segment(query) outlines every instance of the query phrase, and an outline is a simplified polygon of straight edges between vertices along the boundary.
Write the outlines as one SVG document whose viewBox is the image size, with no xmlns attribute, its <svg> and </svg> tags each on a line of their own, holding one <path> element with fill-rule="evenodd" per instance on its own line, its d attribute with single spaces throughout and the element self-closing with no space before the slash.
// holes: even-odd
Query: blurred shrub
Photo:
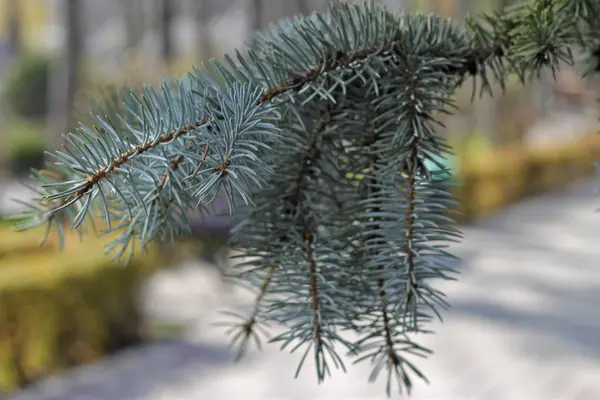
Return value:
<svg viewBox="0 0 600 400">
<path fill-rule="evenodd" d="M 57 238 L 53 238 L 40 247 L 36 246 L 41 234 L 40 230 L 22 233 L 12 232 L 6 225 L 0 227 L 0 391 L 8 391 L 65 368 L 95 360 L 113 351 L 141 340 L 143 326 L 137 301 L 138 292 L 144 279 L 164 264 L 164 257 L 153 247 L 148 255 L 135 257 L 128 267 L 112 262 L 110 256 L 104 255 L 104 245 L 111 235 L 104 238 L 86 237 L 83 243 L 78 243 L 79 239 L 75 233 L 68 236 L 65 251 L 59 251 Z"/>
<path fill-rule="evenodd" d="M 22 117 L 31 118 L 41 118 L 48 114 L 48 96 L 49 80 L 51 68 L 51 58 L 47 55 L 40 53 L 25 53 L 16 60 L 12 66 L 6 78 L 6 84 L 3 96 L 3 100 L 10 110 L 14 113 Z"/>
<path fill-rule="evenodd" d="M 466 222 L 486 216 L 503 207 L 529 196 L 539 195 L 565 186 L 594 172 L 594 162 L 600 158 L 600 135 L 594 133 L 569 144 L 559 144 L 542 148 L 511 147 L 489 153 L 484 157 L 462 158 L 460 169 L 460 186 L 457 190 L 457 194 L 460 199 L 463 216 L 459 221 Z"/>
<path fill-rule="evenodd" d="M 458 156 L 464 159 L 470 159 L 476 157 L 484 157 L 491 153 L 494 149 L 494 146 L 489 137 L 485 132 L 473 131 L 460 140 L 455 143 L 450 142 L 449 144 L 452 145 L 455 152 Z"/>
<path fill-rule="evenodd" d="M 9 168 L 11 172 L 17 175 L 27 174 L 31 168 L 41 168 L 43 164 L 45 147 L 43 126 L 39 124 L 19 119 L 11 118 L 3 133 L 5 145 L 3 151 L 3 156 L 7 159 Z"/>
</svg>

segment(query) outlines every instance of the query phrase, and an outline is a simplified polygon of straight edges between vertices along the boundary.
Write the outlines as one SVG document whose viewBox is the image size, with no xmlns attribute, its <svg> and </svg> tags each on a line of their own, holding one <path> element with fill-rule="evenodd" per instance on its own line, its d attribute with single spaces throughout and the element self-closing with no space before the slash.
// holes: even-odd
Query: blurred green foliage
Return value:
<svg viewBox="0 0 600 400">
<path fill-rule="evenodd" d="M 44 126 L 38 122 L 12 116 L 4 118 L 3 124 L 0 132 L 4 145 L 0 150 L 2 159 L 7 161 L 9 165 L 4 165 L 14 174 L 21 175 L 28 172 L 32 168 L 41 168 L 43 164 L 44 153 L 45 149 Z"/>
<path fill-rule="evenodd" d="M 2 96 L 2 100 L 9 110 L 19 116 L 27 118 L 42 118 L 48 114 L 48 99 L 49 83 L 52 61 L 48 55 L 41 53 L 24 53 L 14 61 L 9 72 L 5 79 L 5 86 Z"/>
<path fill-rule="evenodd" d="M 566 144 L 558 144 L 542 148 L 528 148 L 521 146 L 507 147 L 476 156 L 462 157 L 460 164 L 460 185 L 457 189 L 456 194 L 460 200 L 460 210 L 464 215 L 457 219 L 462 223 L 469 222 L 485 217 L 502 208 L 531 196 L 540 195 L 566 186 L 595 172 L 593 164 L 600 150 L 600 136 L 594 131 L 582 139 Z"/>
<path fill-rule="evenodd" d="M 448 144 L 451 145 L 456 157 L 462 160 L 474 157 L 484 156 L 485 157 L 495 150 L 492 142 L 489 137 L 485 132 L 477 131 L 473 131 L 448 140 Z"/>
<path fill-rule="evenodd" d="M 54 234 L 42 247 L 37 245 L 42 232 L 38 230 L 22 233 L 13 232 L 3 221 L 0 225 L 0 391 L 8 391 L 66 368 L 95 360 L 121 348 L 136 343 L 144 337 L 144 326 L 139 308 L 138 297 L 140 287 L 146 277 L 166 265 L 166 261 L 156 247 L 151 248 L 148 255 L 135 257 L 130 265 L 125 268 L 104 255 L 104 245 L 109 238 L 86 237 L 81 244 L 76 234 L 68 235 L 65 251 L 59 251 L 58 240 Z"/>
</svg>

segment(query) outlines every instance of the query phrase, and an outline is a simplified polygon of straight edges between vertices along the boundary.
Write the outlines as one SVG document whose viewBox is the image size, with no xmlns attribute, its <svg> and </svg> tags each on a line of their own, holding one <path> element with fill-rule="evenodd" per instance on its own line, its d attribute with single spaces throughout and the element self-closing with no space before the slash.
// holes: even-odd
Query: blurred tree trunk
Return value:
<svg viewBox="0 0 600 400">
<path fill-rule="evenodd" d="M 174 14 L 174 0 L 160 0 L 160 16 L 161 24 L 160 22 L 161 38 L 161 52 L 164 63 L 168 66 L 174 55 L 172 32 L 171 31 Z"/>
<path fill-rule="evenodd" d="M 78 0 L 61 0 L 62 7 L 61 12 L 65 32 L 62 50 L 54 60 L 49 93 L 50 98 L 49 107 L 49 117 L 48 124 L 49 134 L 47 139 L 51 148 L 58 148 L 62 140 L 60 135 L 66 133 L 73 128 L 74 120 L 74 103 L 78 85 L 79 75 L 78 71 L 83 45 L 83 35 L 81 23 L 82 15 L 82 2 Z"/>
<path fill-rule="evenodd" d="M 121 4 L 123 9 L 126 33 L 126 42 L 125 47 L 129 50 L 137 48 L 143 38 L 144 30 L 144 19 L 142 5 L 140 0 L 122 0 Z"/>
<path fill-rule="evenodd" d="M 257 31 L 261 30 L 264 25 L 264 21 L 263 4 L 262 0 L 242 0 L 246 6 L 246 13 L 248 20 L 248 33 L 249 41 L 250 45 L 254 45 L 254 41 L 253 34 Z"/>
<path fill-rule="evenodd" d="M 20 35 L 21 33 L 20 2 L 16 0 L 8 0 L 6 3 L 6 15 L 7 19 L 6 21 L 8 33 L 8 43 L 9 51 L 12 58 L 19 55 L 21 51 L 21 39 Z"/>
<path fill-rule="evenodd" d="M 193 3 L 194 5 L 195 21 L 197 21 L 196 28 L 196 57 L 198 61 L 201 61 L 209 58 L 213 56 L 212 42 L 211 40 L 210 23 L 212 16 L 212 9 L 210 0 L 197 0 Z"/>
<path fill-rule="evenodd" d="M 298 12 L 302 15 L 306 16 L 310 15 L 311 11 L 308 0 L 296 0 L 296 7 Z"/>
</svg>

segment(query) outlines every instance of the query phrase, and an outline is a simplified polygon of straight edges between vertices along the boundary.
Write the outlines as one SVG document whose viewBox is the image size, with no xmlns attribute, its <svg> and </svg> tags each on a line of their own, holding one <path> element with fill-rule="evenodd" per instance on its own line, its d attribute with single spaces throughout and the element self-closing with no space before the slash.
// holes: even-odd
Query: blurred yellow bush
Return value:
<svg viewBox="0 0 600 400">
<path fill-rule="evenodd" d="M 20 233 L 14 232 L 8 227 L 1 227 L 0 232 L 0 391 L 7 391 L 65 368 L 94 360 L 110 352 L 139 340 L 142 334 L 142 323 L 137 303 L 138 289 L 145 278 L 166 263 L 162 254 L 153 246 L 148 254 L 135 257 L 128 266 L 112 261 L 110 256 L 104 254 L 104 245 L 111 235 L 98 239 L 94 235 L 86 236 L 81 244 L 76 233 L 68 234 L 65 249 L 60 252 L 57 237 L 51 237 L 42 247 L 37 246 L 42 230 L 34 230 Z"/>
<path fill-rule="evenodd" d="M 594 163 L 600 161 L 600 135 L 594 132 L 582 139 L 569 144 L 560 144 L 534 149 L 516 147 L 499 150 L 487 154 L 483 157 L 466 157 L 461 159 L 459 182 L 460 186 L 456 193 L 460 199 L 462 216 L 458 221 L 465 222 L 489 215 L 500 208 L 529 196 L 540 194 L 563 187 L 574 181 L 585 177 L 594 171 Z"/>
</svg>

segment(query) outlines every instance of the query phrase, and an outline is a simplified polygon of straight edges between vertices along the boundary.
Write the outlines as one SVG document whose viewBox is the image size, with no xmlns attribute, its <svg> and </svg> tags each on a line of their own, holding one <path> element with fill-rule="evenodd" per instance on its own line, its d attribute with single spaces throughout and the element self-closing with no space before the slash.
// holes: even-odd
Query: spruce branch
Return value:
<svg viewBox="0 0 600 400">
<path fill-rule="evenodd" d="M 407 358 L 431 353 L 413 340 L 416 334 L 429 333 L 425 326 L 449 305 L 435 283 L 455 278 L 448 245 L 462 238 L 450 211 L 456 204 L 450 193 L 449 171 L 437 161 L 451 153 L 441 133 L 444 127 L 441 117 L 453 113 L 455 89 L 472 77 L 474 94 L 480 80 L 480 96 L 515 73 L 523 81 L 535 78 L 544 70 L 556 71 L 563 64 L 572 64 L 577 53 L 587 54 L 587 72 L 600 70 L 598 2 L 593 0 L 531 0 L 462 22 L 434 16 L 395 14 L 370 2 L 361 7 L 341 3 L 326 13 L 283 21 L 269 31 L 256 35 L 256 43 L 245 56 L 238 51 L 224 56 L 224 63 L 212 60 L 182 79 L 164 82 L 159 92 L 147 87 L 139 94 L 127 88 L 94 109 L 95 123 L 65 136 L 68 145 L 53 154 L 58 163 L 31 175 L 40 184 L 19 228 L 26 229 L 45 224 L 44 240 L 52 227 L 57 227 L 61 241 L 68 226 L 82 234 L 101 215 L 109 231 L 124 231 L 106 248 L 120 258 L 129 248 L 129 259 L 138 241 L 143 249 L 152 241 L 174 240 L 189 231 L 188 212 L 193 209 L 207 210 L 221 192 L 240 223 L 232 230 L 232 244 L 245 260 L 236 264 L 231 278 L 255 288 L 258 294 L 249 315 L 232 325 L 232 341 L 241 357 L 252 338 L 260 348 L 259 332 L 267 322 L 282 325 L 286 331 L 269 340 L 293 351 L 305 346 L 297 375 L 312 349 L 319 383 L 331 372 L 330 365 L 345 369 L 335 346 L 342 344 L 356 361 L 371 360 L 374 364 L 371 380 L 386 368 L 388 395 L 393 375 L 401 392 L 412 390 L 411 374 L 426 379 Z M 349 332 L 360 335 L 355 342 L 342 335 Z M 240 200 L 251 209 L 239 211 Z M 430 170 L 428 163 L 433 163 L 440 171 Z"/>
</svg>

